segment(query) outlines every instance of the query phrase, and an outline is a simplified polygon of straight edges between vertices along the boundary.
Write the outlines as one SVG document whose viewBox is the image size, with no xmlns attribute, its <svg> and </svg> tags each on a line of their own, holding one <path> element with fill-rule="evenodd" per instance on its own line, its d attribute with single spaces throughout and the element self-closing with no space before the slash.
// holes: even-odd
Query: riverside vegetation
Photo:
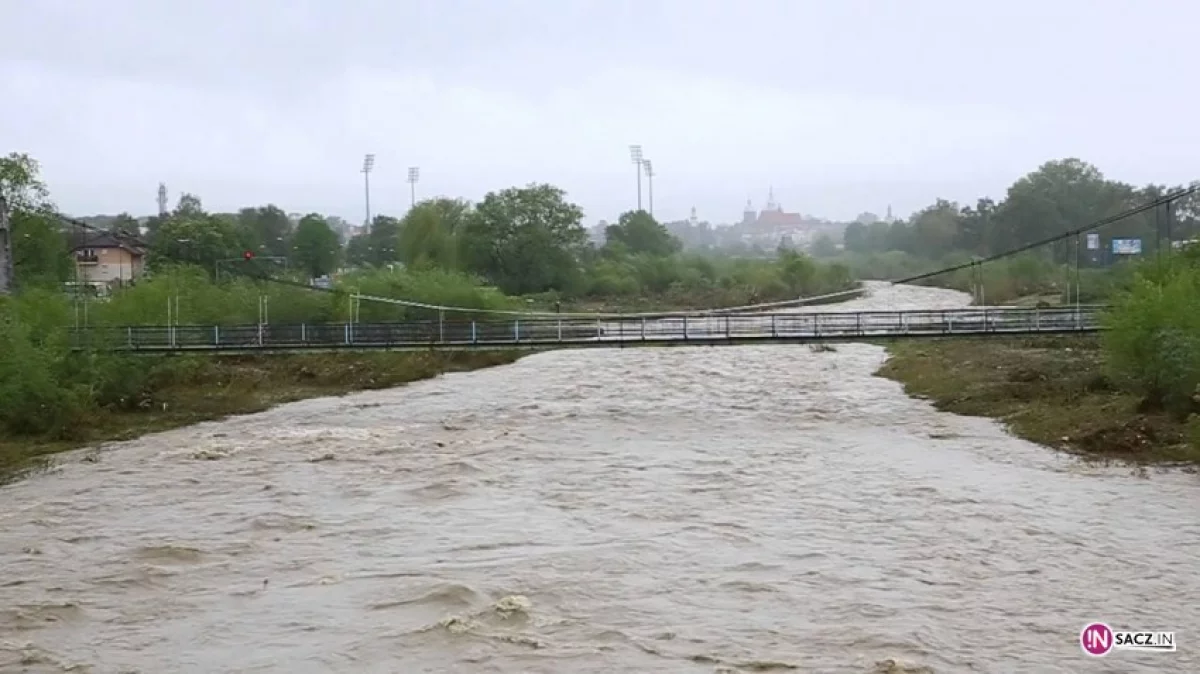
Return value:
<svg viewBox="0 0 1200 674">
<path fill-rule="evenodd" d="M 350 319 L 350 292 L 477 309 L 518 309 L 585 306 L 680 308 L 739 305 L 817 295 L 856 287 L 847 267 L 783 249 L 774 259 L 743 260 L 681 252 L 678 242 L 646 212 L 625 213 L 608 229 L 605 246 L 593 246 L 581 224 L 584 213 L 553 185 L 532 185 L 489 193 L 477 204 L 447 198 L 419 203 L 402 218 L 376 216 L 368 233 L 341 244 L 331 225 L 337 219 L 309 213 L 294 225 L 282 209 L 269 205 L 226 214 L 206 212 L 197 196 L 184 193 L 174 211 L 145 221 L 148 275 L 100 300 L 63 293 L 63 284 L 74 279 L 75 266 L 69 251 L 86 239 L 87 229 L 63 223 L 38 175 L 38 164 L 25 154 L 0 157 L 0 192 L 12 206 L 16 293 L 0 299 L 0 477 L 16 475 L 30 460 L 60 450 L 265 408 L 284 401 L 401 384 L 446 372 L 511 362 L 518 353 L 348 353 L 278 357 L 131 357 L 102 351 L 72 351 L 68 337 L 71 326 L 164 325 L 168 304 L 178 305 L 178 324 L 230 325 L 259 322 L 259 299 L 267 296 L 271 323 L 338 322 Z M 355 318 L 362 321 L 390 321 L 429 317 L 423 310 L 391 304 L 363 302 Z M 130 242 L 140 223 L 124 214 L 93 223 Z M 304 287 L 311 277 L 334 274 L 329 293 Z M 296 285 L 264 282 L 262 276 L 293 280 Z M 241 259 L 245 250 L 258 252 L 252 260 Z"/>
<path fill-rule="evenodd" d="M 1200 253 L 1194 247 L 1176 251 L 1166 241 L 1188 241 L 1200 234 L 1200 205 L 1193 194 L 1177 203 L 1171 213 L 1148 213 L 1097 230 L 1105 247 L 1113 237 L 1143 239 L 1145 252 L 1140 261 L 1123 263 L 1099 253 L 1053 245 L 983 267 L 928 279 L 927 283 L 967 291 L 982 283 L 986 303 L 1057 303 L 1078 296 L 1080 302 L 1109 303 L 1104 332 L 1094 336 L 926 340 L 893 344 L 880 374 L 900 382 L 910 394 L 928 398 L 939 408 L 954 413 L 997 418 L 1019 437 L 1084 455 L 1141 462 L 1200 462 Z M 1076 160 L 1050 163 L 1016 182 L 1000 205 L 984 198 L 977 207 L 961 209 L 942 201 L 906 222 L 847 232 L 847 245 L 893 279 L 951 262 L 998 253 L 991 239 L 1012 247 L 1032 243 L 1151 200 L 1173 190 L 1152 186 L 1140 190 L 1106 180 L 1096 169 Z M 937 261 L 923 260 L 913 253 L 931 235 L 944 242 L 973 242 L 973 246 L 932 248 L 947 253 Z M 1039 220 L 1019 217 L 1037 209 L 1044 215 Z M 1077 276 L 1073 271 L 1075 253 L 1082 252 Z M 1096 209 L 1080 201 L 1085 198 L 1103 206 Z M 888 240 L 903 248 L 888 250 Z"/>
<path fill-rule="evenodd" d="M 967 206 L 941 199 L 901 221 L 848 224 L 844 236 L 844 249 L 839 251 L 828 241 L 816 241 L 814 249 L 821 257 L 847 265 L 857 278 L 893 280 L 960 265 L 1035 244 L 1180 191 L 1182 186 L 1148 185 L 1141 188 L 1106 178 L 1098 168 L 1077 158 L 1049 161 L 1014 182 L 1000 201 L 984 197 Z M 1102 302 L 1115 291 L 1128 286 L 1133 267 L 1111 253 L 1114 239 L 1138 239 L 1145 257 L 1157 257 L 1172 250 L 1170 243 L 1200 238 L 1200 193 L 1191 193 L 1175 202 L 1169 212 L 1165 208 L 1151 209 L 1093 229 L 1095 248 L 1089 248 L 1086 237 L 1073 237 L 1000 260 L 925 279 L 922 283 L 968 291 L 981 284 L 986 303 L 1006 303 L 1028 298 L 1056 301 Z"/>
</svg>

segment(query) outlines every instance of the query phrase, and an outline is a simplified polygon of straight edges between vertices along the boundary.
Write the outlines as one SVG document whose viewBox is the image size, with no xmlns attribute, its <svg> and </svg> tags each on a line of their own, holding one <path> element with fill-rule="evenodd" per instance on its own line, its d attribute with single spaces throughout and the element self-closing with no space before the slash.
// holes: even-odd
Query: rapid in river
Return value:
<svg viewBox="0 0 1200 674">
<path fill-rule="evenodd" d="M 59 468 L 0 489 L 0 672 L 387 672 L 999 672 L 1200 672 L 1200 481 L 1191 474 L 1089 465 L 1008 436 L 992 421 L 947 415 L 904 395 L 899 384 L 873 376 L 886 354 L 877 345 L 847 344 L 822 353 L 803 345 L 562 350 L 529 356 L 509 366 L 445 376 L 395 389 L 293 403 L 269 411 L 64 455 Z M 1084 655 L 1079 630 L 1094 619 L 1121 629 L 1175 630 L 1177 653 Z M 929 288 L 874 286 L 870 296 L 839 305 L 841 310 L 959 307 L 969 301 L 961 293 Z"/>
</svg>

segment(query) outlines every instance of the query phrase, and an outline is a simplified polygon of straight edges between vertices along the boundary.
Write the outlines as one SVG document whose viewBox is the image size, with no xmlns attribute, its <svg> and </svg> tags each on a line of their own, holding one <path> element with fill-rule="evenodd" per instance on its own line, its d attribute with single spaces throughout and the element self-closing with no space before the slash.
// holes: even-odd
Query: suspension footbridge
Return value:
<svg viewBox="0 0 1200 674">
<path fill-rule="evenodd" d="M 163 326 L 95 327 L 76 330 L 73 336 L 76 346 L 149 354 L 171 352 L 277 353 L 334 350 L 433 350 L 671 346 L 704 346 L 836 342 L 888 339 L 1079 333 L 1095 332 L 1101 328 L 1099 305 L 1050 308 L 972 308 L 951 310 L 796 313 L 731 313 L 697 316 L 573 318 L 515 317 L 508 319 L 434 320 L 370 323 L 265 324 L 225 326 L 182 325 Z"/>
</svg>

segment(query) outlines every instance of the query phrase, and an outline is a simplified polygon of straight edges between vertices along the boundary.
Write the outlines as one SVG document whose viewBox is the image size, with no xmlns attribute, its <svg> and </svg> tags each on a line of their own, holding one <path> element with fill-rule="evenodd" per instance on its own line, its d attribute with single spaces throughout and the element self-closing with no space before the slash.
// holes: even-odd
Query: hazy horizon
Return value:
<svg viewBox="0 0 1200 674">
<path fill-rule="evenodd" d="M 118 0 L 100 5 L 44 0 L 9 8 L 0 58 L 2 152 L 23 151 L 38 159 L 59 208 L 77 214 L 153 213 L 158 182 L 168 184 L 172 206 L 182 191 L 196 194 L 215 212 L 274 202 L 288 212 L 322 212 L 358 224 L 363 218 L 362 156 L 373 152 L 372 213 L 401 215 L 409 204 L 408 166 L 421 167 L 418 197 L 444 195 L 476 200 L 489 191 L 536 181 L 556 184 L 585 209 L 588 225 L 636 206 L 636 177 L 627 146 L 639 143 L 655 166 L 655 213 L 662 221 L 686 218 L 694 205 L 701 220 L 736 222 L 748 198 L 761 209 L 771 186 L 784 209 L 835 220 L 850 220 L 863 211 L 906 215 L 940 198 L 962 201 L 1002 196 L 1009 183 L 1048 160 L 1079 156 L 1119 181 L 1178 184 L 1200 178 L 1192 150 L 1200 143 L 1187 74 L 1200 53 L 1191 34 L 1200 6 L 1180 0 L 1079 0 L 960 3 L 948 0 L 807 2 L 801 0 L 413 1 L 336 3 L 331 0 L 191 1 Z"/>
</svg>

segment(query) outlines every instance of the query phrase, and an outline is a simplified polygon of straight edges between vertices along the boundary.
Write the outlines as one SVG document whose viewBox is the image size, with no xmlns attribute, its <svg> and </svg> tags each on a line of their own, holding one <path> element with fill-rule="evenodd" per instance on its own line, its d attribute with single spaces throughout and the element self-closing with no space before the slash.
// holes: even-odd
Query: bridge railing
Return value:
<svg viewBox="0 0 1200 674">
<path fill-rule="evenodd" d="M 212 326 L 189 325 L 165 326 L 93 327 L 74 330 L 71 338 L 76 346 L 142 351 L 277 348 L 509 345 L 578 344 L 601 342 L 716 342 L 728 340 L 833 339 L 903 336 L 1088 331 L 1099 329 L 1100 306 L 1037 308 L 970 308 L 957 310 L 730 314 L 661 318 L 539 318 L 504 320 L 432 320 L 383 323 L 337 323 Z"/>
</svg>

